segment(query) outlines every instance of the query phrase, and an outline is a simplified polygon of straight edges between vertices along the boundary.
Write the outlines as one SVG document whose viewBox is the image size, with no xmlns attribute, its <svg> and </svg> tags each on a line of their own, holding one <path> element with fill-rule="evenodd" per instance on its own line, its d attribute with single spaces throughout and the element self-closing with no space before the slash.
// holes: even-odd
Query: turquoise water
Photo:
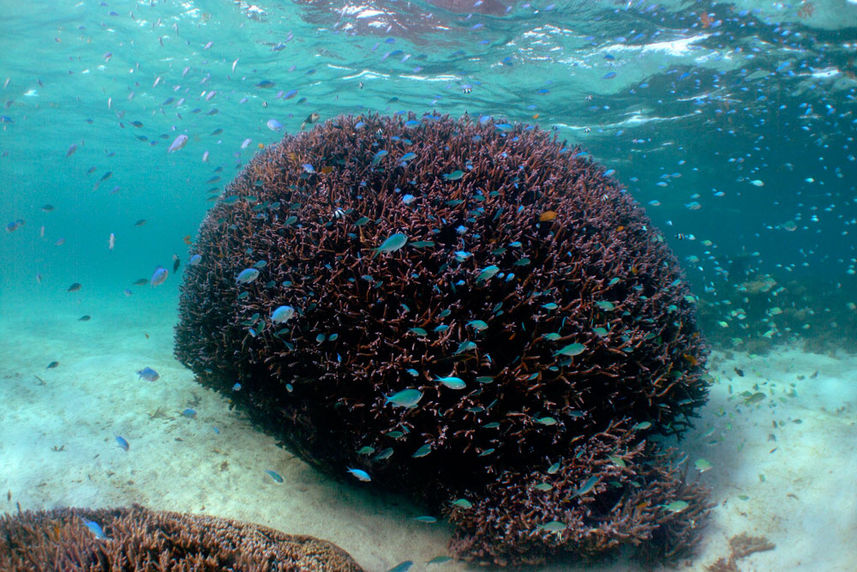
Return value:
<svg viewBox="0 0 857 572">
<path fill-rule="evenodd" d="M 556 2 L 511 3 L 485 2 L 378 2 L 367 4 L 320 2 L 4 2 L 0 24 L 0 220 L 7 229 L 0 237 L 0 319 L 4 330 L 5 377 L 40 375 L 51 360 L 67 363 L 62 351 L 103 355 L 145 334 L 150 347 L 126 368 L 129 373 L 169 356 L 181 273 L 199 223 L 227 183 L 259 148 L 297 131 L 316 112 L 322 121 L 344 113 L 413 111 L 498 116 L 551 129 L 605 165 L 645 209 L 679 257 L 700 303 L 701 326 L 716 349 L 761 352 L 789 343 L 827 352 L 857 348 L 857 159 L 857 2 Z M 149 278 L 159 265 L 171 270 L 167 282 L 157 287 L 133 282 Z M 182 133 L 189 138 L 184 148 L 168 153 L 169 145 Z"/>
<path fill-rule="evenodd" d="M 728 337 L 768 331 L 728 315 L 738 302 L 733 285 L 771 272 L 779 282 L 804 279 L 819 296 L 831 281 L 842 294 L 855 286 L 854 219 L 855 47 L 857 7 L 851 2 L 705 5 L 594 2 L 504 5 L 488 1 L 476 6 L 389 2 L 375 5 L 207 3 L 34 3 L 5 6 L 2 38 L 3 111 L 0 221 L 26 223 L 0 240 L 4 307 L 20 295 L 45 294 L 43 303 L 68 302 L 62 292 L 73 282 L 81 283 L 80 299 L 119 291 L 188 252 L 183 237 L 192 236 L 211 201 L 255 151 L 283 135 L 266 126 L 273 119 L 291 133 L 314 111 L 324 120 L 340 113 L 422 111 L 497 115 L 535 123 L 584 148 L 616 174 L 648 212 L 681 257 L 698 294 L 713 305 L 729 299 L 733 308 L 716 308 L 703 318 L 713 337 L 725 334 L 716 322 L 729 322 Z M 167 154 L 168 145 L 181 133 L 190 138 L 183 150 Z M 790 303 L 810 308 L 823 302 L 806 296 Z M 176 281 L 171 279 L 156 295 L 172 298 Z M 854 310 L 849 321 L 838 323 L 854 336 Z M 849 301 L 844 293 L 833 301 L 841 311 Z M 107 250 L 110 232 L 115 234 L 115 250 Z"/>
</svg>

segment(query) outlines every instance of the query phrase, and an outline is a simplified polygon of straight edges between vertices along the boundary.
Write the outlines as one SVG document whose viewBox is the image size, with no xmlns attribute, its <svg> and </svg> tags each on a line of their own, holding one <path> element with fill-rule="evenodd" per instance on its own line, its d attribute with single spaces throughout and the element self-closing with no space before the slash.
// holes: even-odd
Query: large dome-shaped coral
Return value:
<svg viewBox="0 0 857 572">
<path fill-rule="evenodd" d="M 203 223 L 194 249 L 199 261 L 185 271 L 175 352 L 203 384 L 222 392 L 311 463 L 343 476 L 349 467 L 367 471 L 375 485 L 410 491 L 460 525 L 453 547 L 464 556 L 501 563 L 535 561 L 558 550 L 593 556 L 625 542 L 641 546 L 646 555 L 666 556 L 690 544 L 697 521 L 707 509 L 701 487 L 684 483 L 668 459 L 645 439 L 649 433 L 681 433 L 708 393 L 703 371 L 707 351 L 696 327 L 694 300 L 664 239 L 622 187 L 582 153 L 536 127 L 495 122 L 492 118 L 341 116 L 263 150 L 234 180 Z"/>
</svg>

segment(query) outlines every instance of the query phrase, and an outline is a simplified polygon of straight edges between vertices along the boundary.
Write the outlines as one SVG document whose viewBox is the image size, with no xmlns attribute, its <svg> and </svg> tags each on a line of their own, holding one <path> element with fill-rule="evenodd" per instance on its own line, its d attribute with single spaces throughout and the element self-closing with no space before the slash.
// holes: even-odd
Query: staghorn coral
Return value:
<svg viewBox="0 0 857 572">
<path fill-rule="evenodd" d="M 687 527 L 706 511 L 701 488 L 686 488 L 653 446 L 642 446 L 648 432 L 680 434 L 708 394 L 703 372 L 707 349 L 696 328 L 694 301 L 673 256 L 640 208 L 601 168 L 537 127 L 412 114 L 406 117 L 340 117 L 263 150 L 236 178 L 202 224 L 194 249 L 202 258 L 184 275 L 175 356 L 195 372 L 199 382 L 229 395 L 254 420 L 311 463 L 340 476 L 351 466 L 369 471 L 375 485 L 414 493 L 435 510 L 448 510 L 450 500 L 467 495 L 474 518 L 453 511 L 451 521 L 462 524 L 455 545 L 462 556 L 507 563 L 537 560 L 561 549 L 590 557 L 625 543 L 664 542 L 663 557 L 691 544 Z M 569 528 L 561 534 L 539 535 L 526 496 L 528 481 L 558 462 L 554 489 L 537 506 L 568 508 Z M 606 457 L 634 450 L 630 472 L 638 478 L 639 494 L 625 483 L 615 491 L 610 479 L 626 473 L 608 468 Z M 591 496 L 617 506 L 600 508 L 590 520 L 576 521 L 588 511 L 588 495 L 571 494 L 598 467 L 600 479 Z M 632 498 L 655 506 L 685 496 L 693 505 L 667 521 L 655 508 L 628 513 Z M 522 528 L 514 539 L 479 520 L 491 515 Z M 389 398 L 405 389 L 419 391 L 418 403 L 400 407 Z M 582 529 L 603 521 L 596 539 Z M 624 522 L 624 532 L 609 524 Z"/>
<path fill-rule="evenodd" d="M 687 552 L 697 541 L 695 530 L 701 524 L 712 505 L 706 501 L 707 491 L 697 483 L 686 484 L 679 470 L 670 463 L 675 459 L 672 451 L 661 452 L 643 442 L 630 446 L 634 434 L 615 426 L 582 442 L 560 466 L 550 471 L 536 470 L 525 473 L 507 472 L 487 487 L 487 494 L 492 500 L 491 504 L 474 502 L 474 510 L 452 507 L 448 519 L 458 526 L 451 549 L 473 559 L 501 564 L 542 562 L 548 556 L 573 547 L 573 552 L 584 558 L 593 559 L 626 543 L 636 547 L 636 556 L 645 563 L 672 559 Z M 576 493 L 588 479 L 598 480 L 589 492 Z M 687 503 L 687 507 L 679 511 L 666 508 L 676 501 Z"/>
<path fill-rule="evenodd" d="M 362 568 L 344 551 L 331 543 L 308 536 L 288 535 L 263 526 L 208 516 L 146 510 L 137 504 L 129 508 L 99 509 L 62 508 L 49 511 L 27 511 L 0 516 L 0 570 L 78 570 L 219 571 L 223 570 L 359 572 Z M 97 524 L 100 529 L 98 536 L 87 526 L 87 521 Z"/>
</svg>

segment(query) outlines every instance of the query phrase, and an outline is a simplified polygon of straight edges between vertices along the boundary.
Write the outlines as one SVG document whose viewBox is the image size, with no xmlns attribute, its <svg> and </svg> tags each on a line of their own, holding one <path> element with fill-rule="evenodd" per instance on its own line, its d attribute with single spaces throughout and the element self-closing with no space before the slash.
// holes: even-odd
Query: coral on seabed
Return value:
<svg viewBox="0 0 857 572">
<path fill-rule="evenodd" d="M 731 552 L 728 558 L 722 557 L 712 564 L 707 567 L 708 572 L 739 572 L 737 561 L 754 553 L 765 551 L 773 550 L 777 547 L 765 537 L 755 537 L 745 533 L 740 533 L 742 534 L 731 537 L 729 541 Z"/>
<path fill-rule="evenodd" d="M 651 434 L 681 434 L 707 397 L 706 346 L 696 327 L 695 300 L 662 236 L 623 188 L 583 153 L 536 127 L 484 119 L 397 115 L 339 117 L 264 149 L 234 180 L 202 224 L 193 251 L 200 257 L 185 273 L 176 332 L 176 357 L 194 371 L 199 382 L 226 394 L 256 422 L 310 462 L 333 474 L 348 477 L 347 468 L 367 471 L 370 485 L 409 492 L 459 526 L 452 548 L 462 557 L 501 564 L 537 561 L 560 551 L 590 558 L 633 543 L 642 558 L 668 558 L 689 548 L 708 507 L 702 486 L 685 483 L 669 459 L 647 437 Z"/>
<path fill-rule="evenodd" d="M 31 571 L 53 570 L 200 571 L 219 572 L 223 570 L 359 572 L 363 569 L 344 551 L 330 542 L 307 536 L 288 535 L 263 526 L 208 516 L 149 510 L 135 504 L 128 508 L 102 509 L 63 508 L 46 511 L 24 511 L 0 516 L 0 570 Z"/>
</svg>

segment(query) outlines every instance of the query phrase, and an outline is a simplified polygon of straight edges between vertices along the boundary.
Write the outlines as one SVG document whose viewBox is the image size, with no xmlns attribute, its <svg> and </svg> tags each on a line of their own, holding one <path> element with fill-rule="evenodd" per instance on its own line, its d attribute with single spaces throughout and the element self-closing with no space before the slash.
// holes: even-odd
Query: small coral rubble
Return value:
<svg viewBox="0 0 857 572">
<path fill-rule="evenodd" d="M 776 546 L 765 537 L 759 537 L 751 536 L 746 533 L 742 533 L 729 539 L 731 553 L 728 558 L 720 558 L 714 564 L 707 566 L 708 572 L 739 572 L 737 561 L 754 553 L 759 552 L 773 550 Z"/>
</svg>

